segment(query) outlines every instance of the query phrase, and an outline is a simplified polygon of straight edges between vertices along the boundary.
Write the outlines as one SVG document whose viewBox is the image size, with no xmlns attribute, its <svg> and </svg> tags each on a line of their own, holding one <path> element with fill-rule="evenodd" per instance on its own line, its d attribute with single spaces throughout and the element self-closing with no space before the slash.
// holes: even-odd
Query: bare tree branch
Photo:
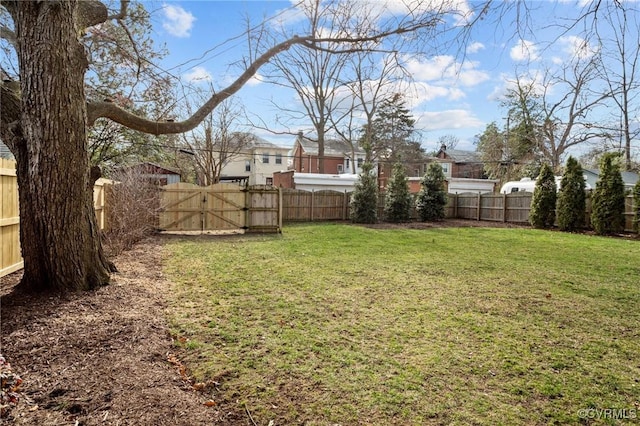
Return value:
<svg viewBox="0 0 640 426">
<path fill-rule="evenodd" d="M 105 5 L 98 0 L 84 0 L 86 1 L 79 2 L 77 10 L 76 23 L 81 30 L 84 30 L 89 27 L 105 22 L 108 18 L 108 11 Z"/>
<path fill-rule="evenodd" d="M 91 102 L 87 104 L 88 116 L 88 123 L 92 124 L 97 118 L 104 117 L 126 126 L 132 129 L 155 135 L 182 133 L 194 129 L 212 111 L 223 101 L 238 91 L 257 73 L 258 69 L 279 53 L 285 51 L 295 44 L 302 43 L 298 36 L 274 46 L 259 57 L 230 85 L 221 91 L 212 95 L 204 105 L 188 118 L 181 122 L 164 122 L 149 120 L 135 115 L 110 102 Z"/>
<path fill-rule="evenodd" d="M 120 10 L 117 14 L 111 15 L 110 15 L 105 19 L 108 20 L 123 20 L 127 15 L 127 11 L 130 1 L 131 0 L 121 0 L 120 5 Z"/>
<path fill-rule="evenodd" d="M 15 32 L 3 25 L 0 25 L 0 38 L 4 39 L 8 42 L 15 48 L 16 46 L 17 40 Z"/>
</svg>

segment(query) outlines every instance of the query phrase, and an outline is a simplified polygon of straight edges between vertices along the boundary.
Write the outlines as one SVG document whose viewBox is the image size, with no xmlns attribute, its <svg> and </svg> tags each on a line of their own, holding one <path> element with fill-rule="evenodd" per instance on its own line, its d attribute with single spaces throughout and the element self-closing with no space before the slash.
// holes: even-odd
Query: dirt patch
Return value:
<svg viewBox="0 0 640 426">
<path fill-rule="evenodd" d="M 16 373 L 23 379 L 21 401 L 12 412 L 12 422 L 21 425 L 200 425 L 229 422 L 230 416 L 208 399 L 206 394 L 197 392 L 181 372 L 180 355 L 173 349 L 165 317 L 165 297 L 171 286 L 161 273 L 161 241 L 154 238 L 117 257 L 117 264 L 121 272 L 114 275 L 112 284 L 93 292 L 68 296 L 40 298 L 8 293 L 20 277 L 19 273 L 2 278 L 1 321 L 2 330 L 1 351 Z"/>
</svg>

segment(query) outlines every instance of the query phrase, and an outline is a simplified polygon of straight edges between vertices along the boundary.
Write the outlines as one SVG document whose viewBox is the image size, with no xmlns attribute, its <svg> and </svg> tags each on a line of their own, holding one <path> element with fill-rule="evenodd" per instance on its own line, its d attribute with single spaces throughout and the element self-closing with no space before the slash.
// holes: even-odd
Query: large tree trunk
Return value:
<svg viewBox="0 0 640 426">
<path fill-rule="evenodd" d="M 24 261 L 24 275 L 20 286 L 32 292 L 52 291 L 63 292 L 92 289 L 108 283 L 111 265 L 104 256 L 94 210 L 92 190 L 93 184 L 88 161 L 86 132 L 87 118 L 84 90 L 84 74 L 88 65 L 84 49 L 78 38 L 83 30 L 75 25 L 77 2 L 25 2 L 17 2 L 13 11 L 16 32 L 19 43 L 17 47 L 21 78 L 20 130 L 10 143 L 17 161 L 21 225 L 20 239 Z"/>
</svg>

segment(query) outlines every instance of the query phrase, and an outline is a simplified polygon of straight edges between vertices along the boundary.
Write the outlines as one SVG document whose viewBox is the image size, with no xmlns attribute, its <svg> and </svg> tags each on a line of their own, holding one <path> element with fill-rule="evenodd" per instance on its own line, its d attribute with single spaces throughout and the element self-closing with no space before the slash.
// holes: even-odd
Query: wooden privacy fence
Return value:
<svg viewBox="0 0 640 426">
<path fill-rule="evenodd" d="M 202 187 L 188 183 L 176 183 L 161 187 L 160 202 L 160 210 L 158 228 L 162 231 L 182 232 L 187 231 L 224 231 L 241 229 L 250 232 L 279 232 L 282 226 L 281 193 L 279 189 L 268 186 L 259 186 L 245 187 L 235 184 L 221 183 L 205 187 Z"/>
<path fill-rule="evenodd" d="M 292 189 L 284 189 L 282 192 L 283 204 L 283 220 L 291 222 L 299 221 L 330 220 L 347 220 L 349 217 L 349 206 L 351 193 L 325 190 L 319 191 L 307 191 Z"/>
<path fill-rule="evenodd" d="M 21 255 L 19 239 L 19 216 L 18 193 L 17 180 L 15 166 L 15 162 L 3 159 L 0 159 L 0 276 L 6 275 L 22 268 L 23 266 Z"/>
<path fill-rule="evenodd" d="M 19 215 L 18 189 L 15 165 L 15 160 L 0 159 L 0 277 L 16 271 L 23 267 L 23 261 L 21 255 L 19 233 L 20 220 Z M 106 197 L 106 190 L 110 181 L 103 179 L 99 179 L 94 186 L 94 204 L 98 224 L 102 230 L 107 226 Z"/>
<path fill-rule="evenodd" d="M 473 194 L 469 193 L 457 194 L 449 194 L 448 211 L 448 217 L 454 218 L 501 222 L 520 223 L 529 223 L 529 213 L 533 194 L 528 193 L 498 194 Z M 625 200 L 625 231 L 633 232 L 633 195 L 628 195 Z M 587 192 L 585 223 L 590 227 L 591 203 L 591 191 Z"/>
<path fill-rule="evenodd" d="M 533 194 L 529 193 L 497 194 L 464 193 L 462 194 L 448 194 L 448 201 L 446 209 L 446 217 L 472 220 L 517 223 L 527 224 L 529 219 L 529 212 Z M 290 189 L 283 189 L 283 222 L 323 221 L 330 220 L 349 220 L 349 205 L 352 193 L 331 191 L 309 191 Z M 632 231 L 633 211 L 633 198 L 630 194 L 626 197 L 625 220 L 625 231 Z M 378 202 L 378 217 L 384 220 L 384 200 L 385 194 L 381 192 Z M 591 209 L 590 195 L 588 193 L 586 207 L 586 222 L 588 226 Z M 411 219 L 418 219 L 416 209 L 412 207 L 411 214 Z"/>
</svg>

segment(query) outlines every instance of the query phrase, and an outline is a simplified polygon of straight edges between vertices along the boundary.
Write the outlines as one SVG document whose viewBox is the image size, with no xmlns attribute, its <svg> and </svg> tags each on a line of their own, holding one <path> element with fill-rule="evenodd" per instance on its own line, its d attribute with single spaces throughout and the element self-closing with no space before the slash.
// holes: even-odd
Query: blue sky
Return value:
<svg viewBox="0 0 640 426">
<path fill-rule="evenodd" d="M 555 39 L 554 48 L 543 49 L 525 34 L 517 35 L 508 16 L 498 25 L 493 21 L 479 24 L 463 52 L 456 50 L 441 52 L 428 57 L 407 59 L 406 65 L 414 77 L 413 90 L 407 91 L 407 101 L 422 133 L 423 146 L 428 149 L 436 149 L 438 136 L 453 135 L 461 139 L 458 148 L 474 150 L 473 140 L 492 120 L 502 124 L 506 111 L 500 107 L 500 99 L 516 73 L 526 73 L 534 81 L 543 70 L 565 62 L 570 55 L 574 55 L 578 46 L 584 47 L 577 29 L 560 35 L 547 25 L 555 19 L 574 16 L 582 4 L 571 2 L 540 2 L 532 2 L 534 20 L 532 28 L 538 39 Z M 153 11 L 154 41 L 165 43 L 170 53 L 161 65 L 184 82 L 205 87 L 210 82 L 216 87 L 224 87 L 241 71 L 234 64 L 247 53 L 247 44 L 242 35 L 246 27 L 245 16 L 257 23 L 265 16 L 273 16 L 291 7 L 291 1 L 154 1 L 147 3 L 147 8 Z M 238 93 L 237 97 L 241 100 L 249 114 L 260 117 L 276 131 L 284 130 L 272 120 L 278 112 L 273 104 L 295 105 L 296 99 L 294 92 L 254 79 Z M 290 136 L 277 136 L 261 130 L 255 130 L 258 135 L 279 144 L 290 145 L 294 138 Z"/>
</svg>

